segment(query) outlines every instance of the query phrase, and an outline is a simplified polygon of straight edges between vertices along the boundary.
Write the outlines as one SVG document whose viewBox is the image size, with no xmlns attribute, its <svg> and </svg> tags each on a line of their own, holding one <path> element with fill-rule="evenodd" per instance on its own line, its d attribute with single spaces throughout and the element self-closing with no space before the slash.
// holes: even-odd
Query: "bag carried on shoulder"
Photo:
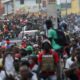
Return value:
<svg viewBox="0 0 80 80">
<path fill-rule="evenodd" d="M 43 55 L 42 57 L 42 61 L 41 70 L 44 71 L 51 72 L 49 71 L 54 71 L 54 60 L 53 55 Z"/>
</svg>

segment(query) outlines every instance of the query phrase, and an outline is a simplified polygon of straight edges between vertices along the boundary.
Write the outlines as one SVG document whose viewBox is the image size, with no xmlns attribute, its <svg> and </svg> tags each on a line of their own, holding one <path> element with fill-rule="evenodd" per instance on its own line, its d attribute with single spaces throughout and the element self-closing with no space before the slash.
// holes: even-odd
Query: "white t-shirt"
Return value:
<svg viewBox="0 0 80 80">
<path fill-rule="evenodd" d="M 8 54 L 5 59 L 5 63 L 4 67 L 5 65 L 5 69 L 7 73 L 8 74 L 12 74 L 12 76 L 15 71 L 13 63 L 14 61 L 13 57 L 9 54 Z"/>
<path fill-rule="evenodd" d="M 35 64 L 33 68 L 32 67 L 32 71 L 37 71 L 38 67 L 39 66 Z"/>
<path fill-rule="evenodd" d="M 0 77 L 1 79 L 0 80 L 2 79 L 3 80 L 5 79 L 6 75 L 5 76 L 5 71 L 1 71 L 0 73 Z"/>
<path fill-rule="evenodd" d="M 4 80 L 1 78 L 0 76 L 0 80 Z"/>
<path fill-rule="evenodd" d="M 32 73 L 33 75 L 31 79 L 32 80 L 38 80 L 37 75 L 34 73 Z"/>
<path fill-rule="evenodd" d="M 69 69 L 72 64 L 74 63 L 71 59 L 71 57 L 66 60 L 65 68 Z"/>
<path fill-rule="evenodd" d="M 75 32 L 78 31 L 79 31 L 79 27 L 77 26 L 73 27 L 75 28 Z"/>
</svg>

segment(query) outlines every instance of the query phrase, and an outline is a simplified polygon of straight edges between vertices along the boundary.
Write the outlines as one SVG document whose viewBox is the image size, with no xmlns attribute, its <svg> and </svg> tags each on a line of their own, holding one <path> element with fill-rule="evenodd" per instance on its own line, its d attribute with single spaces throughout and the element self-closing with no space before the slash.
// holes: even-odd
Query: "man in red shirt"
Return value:
<svg viewBox="0 0 80 80">
<path fill-rule="evenodd" d="M 56 69 L 58 65 L 59 59 L 58 53 L 52 50 L 51 48 L 51 44 L 48 40 L 44 40 L 46 41 L 43 41 L 42 46 L 43 49 L 42 52 L 39 53 L 38 58 L 39 68 L 40 74 L 40 78 L 44 80 L 48 79 L 52 80 L 56 80 L 57 76 L 57 74 L 55 74 L 57 71 L 57 69 Z"/>
</svg>

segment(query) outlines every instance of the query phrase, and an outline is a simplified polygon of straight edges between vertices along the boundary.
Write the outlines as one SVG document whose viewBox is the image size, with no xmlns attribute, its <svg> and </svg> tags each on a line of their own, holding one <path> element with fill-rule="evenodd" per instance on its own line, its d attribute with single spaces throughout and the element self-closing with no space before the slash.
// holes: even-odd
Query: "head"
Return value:
<svg viewBox="0 0 80 80">
<path fill-rule="evenodd" d="M 30 75 L 31 71 L 30 70 L 27 66 L 20 66 L 20 67 L 19 71 L 22 78 L 23 79 L 28 79 Z"/>
<path fill-rule="evenodd" d="M 27 46 L 26 51 L 28 52 L 26 53 L 30 55 L 31 53 L 32 55 L 33 49 L 33 47 L 31 46 Z"/>
<path fill-rule="evenodd" d="M 46 25 L 47 29 L 49 29 L 53 27 L 53 24 L 51 20 L 46 20 Z"/>
<path fill-rule="evenodd" d="M 6 39 L 6 43 L 9 44 L 10 44 L 10 41 L 8 37 Z"/>
<path fill-rule="evenodd" d="M 24 49 L 20 49 L 19 52 L 21 55 L 21 57 L 23 57 L 27 55 L 27 51 Z"/>
<path fill-rule="evenodd" d="M 29 64 L 37 64 L 37 56 L 33 55 L 30 55 L 29 60 L 28 58 Z"/>
<path fill-rule="evenodd" d="M 51 48 L 51 44 L 49 40 L 44 40 L 42 44 L 42 49 L 46 51 L 49 51 Z"/>
</svg>

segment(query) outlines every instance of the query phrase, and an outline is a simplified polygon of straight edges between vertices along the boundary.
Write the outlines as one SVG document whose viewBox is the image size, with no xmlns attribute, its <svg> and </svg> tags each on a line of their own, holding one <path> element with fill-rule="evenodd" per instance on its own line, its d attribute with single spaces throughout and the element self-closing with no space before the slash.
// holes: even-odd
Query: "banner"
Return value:
<svg viewBox="0 0 80 80">
<path fill-rule="evenodd" d="M 41 70 L 44 71 L 48 71 L 46 72 L 53 71 L 55 70 L 54 63 L 53 55 L 43 55 L 42 60 Z"/>
</svg>

